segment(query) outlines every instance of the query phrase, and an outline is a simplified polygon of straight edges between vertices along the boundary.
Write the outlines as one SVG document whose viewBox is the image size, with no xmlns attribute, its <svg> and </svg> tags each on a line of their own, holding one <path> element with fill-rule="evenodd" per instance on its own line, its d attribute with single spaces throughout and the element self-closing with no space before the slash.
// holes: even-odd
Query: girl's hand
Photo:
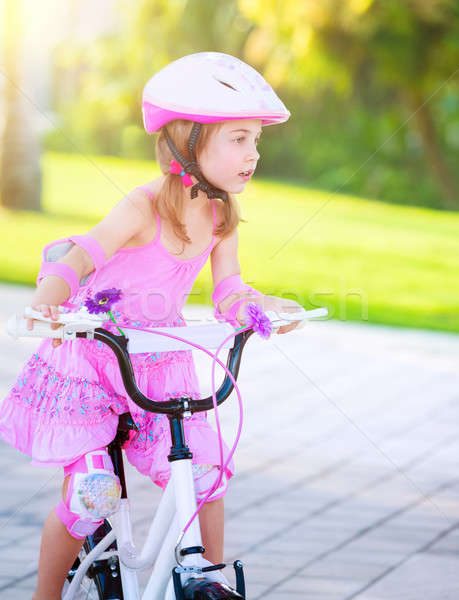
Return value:
<svg viewBox="0 0 459 600">
<path fill-rule="evenodd" d="M 44 317 L 50 317 L 56 321 L 59 317 L 59 313 L 58 306 L 45 304 L 38 304 L 36 305 L 32 305 L 31 308 L 42 313 Z M 27 329 L 32 331 L 33 327 L 34 319 L 26 317 L 26 315 L 23 316 L 26 318 L 27 324 Z M 52 339 L 52 346 L 57 347 L 62 344 L 62 340 L 58 339 Z M 56 329 L 62 325 L 58 323 L 54 323 L 50 325 L 52 329 Z"/>
<path fill-rule="evenodd" d="M 273 311 L 277 313 L 283 313 L 281 312 L 292 313 L 299 312 L 303 307 L 293 300 L 267 295 L 252 298 L 250 302 L 255 302 L 262 308 L 264 312 L 268 311 Z M 296 328 L 300 321 L 293 321 L 287 325 L 283 325 L 278 329 L 277 333 L 282 334 L 286 333 Z M 244 325 L 244 308 L 245 304 L 243 304 L 238 308 L 237 318 L 241 325 Z"/>
</svg>

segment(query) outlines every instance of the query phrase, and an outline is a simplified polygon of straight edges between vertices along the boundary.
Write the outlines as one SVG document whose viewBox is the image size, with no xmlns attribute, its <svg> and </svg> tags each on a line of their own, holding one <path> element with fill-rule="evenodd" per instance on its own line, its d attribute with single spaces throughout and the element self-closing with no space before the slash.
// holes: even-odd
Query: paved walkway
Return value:
<svg viewBox="0 0 459 600">
<path fill-rule="evenodd" d="M 318 600 L 457 600 L 459 587 L 459 336 L 331 321 L 308 324 L 305 329 L 265 341 L 252 337 L 247 346 L 239 380 L 246 408 L 243 435 L 236 458 L 237 476 L 233 479 L 226 500 L 225 560 L 242 559 L 246 566 L 249 600 Z M 35 579 L 41 527 L 50 508 L 57 500 L 61 473 L 31 467 L 27 458 L 1 442 L 2 493 L 0 497 L 0 597 L 4 600 L 30 600 Z M 133 504 L 136 534 L 141 541 L 153 506 L 159 501 L 159 492 L 149 481 L 129 469 L 128 484 Z M 0 397 L 4 395 L 37 342 L 31 339 L 13 343 L 1 331 Z M 0 320 L 27 302 L 29 291 L 0 285 Z M 232 441 L 236 427 L 236 403 L 228 402 L 221 410 L 226 440 Z M 208 361 L 198 358 L 203 393 L 209 392 Z M 195 319 L 209 318 L 210 308 L 190 307 L 184 316 Z"/>
</svg>

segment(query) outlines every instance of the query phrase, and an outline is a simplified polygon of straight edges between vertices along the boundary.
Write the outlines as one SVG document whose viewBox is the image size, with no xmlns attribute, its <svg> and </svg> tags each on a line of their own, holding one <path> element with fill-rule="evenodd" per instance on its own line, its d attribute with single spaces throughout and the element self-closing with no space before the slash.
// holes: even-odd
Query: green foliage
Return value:
<svg viewBox="0 0 459 600">
<path fill-rule="evenodd" d="M 293 115 L 288 122 L 280 126 L 266 128 L 258 171 L 267 177 L 279 177 L 332 191 L 337 190 L 394 203 L 456 209 L 459 184 L 454 170 L 459 158 L 459 96 L 456 76 L 451 78 L 459 62 L 459 6 L 455 0 L 317 0 L 310 2 L 263 0 L 142 0 L 134 5 L 124 0 L 119 4 L 124 20 L 123 32 L 100 39 L 82 48 L 68 41 L 56 50 L 56 106 L 62 118 L 61 131 L 50 132 L 45 140 L 48 149 L 150 159 L 154 157 L 154 138 L 144 133 L 141 118 L 141 92 L 148 78 L 170 61 L 189 53 L 213 49 L 239 56 L 260 70 L 275 88 Z"/>
</svg>

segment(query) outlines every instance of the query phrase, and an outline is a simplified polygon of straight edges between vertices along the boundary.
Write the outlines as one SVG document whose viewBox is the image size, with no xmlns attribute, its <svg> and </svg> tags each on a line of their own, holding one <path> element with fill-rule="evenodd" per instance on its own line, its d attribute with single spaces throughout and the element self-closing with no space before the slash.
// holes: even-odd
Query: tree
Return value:
<svg viewBox="0 0 459 600">
<path fill-rule="evenodd" d="M 239 0 L 240 10 L 257 25 L 247 40 L 245 51 L 249 59 L 263 69 L 270 81 L 307 95 L 331 88 L 337 93 L 376 103 L 382 98 L 386 106 L 398 111 L 400 124 L 407 121 L 419 138 L 427 165 L 436 181 L 443 198 L 444 208 L 455 209 L 459 207 L 459 187 L 445 153 L 445 144 L 434 116 L 431 99 L 441 92 L 447 81 L 457 89 L 459 57 L 459 6 L 456 0 L 321 0 L 311 1 Z"/>
<path fill-rule="evenodd" d="M 148 79 L 169 62 L 189 53 L 213 50 L 238 55 L 243 47 L 250 25 L 239 12 L 236 0 L 140 0 L 134 5 L 128 0 L 119 0 L 117 7 L 123 18 L 122 30 L 103 36 L 86 45 L 66 41 L 56 48 L 54 54 L 55 67 L 59 84 L 66 78 L 65 72 L 73 70 L 78 93 L 72 96 L 56 89 L 57 110 L 63 118 L 65 130 L 68 136 L 78 141 L 80 147 L 87 151 L 126 156 L 153 156 L 154 143 L 143 131 L 141 113 L 141 102 L 142 90 Z"/>
<path fill-rule="evenodd" d="M 40 151 L 32 120 L 30 116 L 31 109 L 20 88 L 21 76 L 20 62 L 19 58 L 20 38 L 21 6 L 19 0 L 5 0 L 4 8 L 5 12 L 4 50 L 5 64 L 4 70 L 5 74 L 4 98 L 5 106 L 5 124 L 0 149 L 1 158 L 0 177 L 0 190 L 1 204 L 7 208 L 40 211 L 41 207 L 41 171 L 39 161 Z"/>
</svg>

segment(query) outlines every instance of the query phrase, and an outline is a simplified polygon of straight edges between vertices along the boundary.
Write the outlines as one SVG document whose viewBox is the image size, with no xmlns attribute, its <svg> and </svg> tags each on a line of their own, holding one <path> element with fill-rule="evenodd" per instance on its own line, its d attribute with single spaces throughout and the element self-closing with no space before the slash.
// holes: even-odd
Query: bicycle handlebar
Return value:
<svg viewBox="0 0 459 600">
<path fill-rule="evenodd" d="M 102 327 L 104 319 L 88 313 L 62 313 L 57 321 L 45 317 L 40 313 L 28 307 L 24 312 L 28 317 L 37 319 L 32 330 L 27 329 L 25 319 L 14 314 L 7 323 L 7 332 L 14 337 L 24 336 L 69 339 L 82 338 L 99 340 L 111 348 L 117 359 L 125 389 L 132 400 L 145 411 L 163 414 L 175 414 L 184 410 L 194 413 L 210 410 L 214 407 L 212 396 L 202 399 L 180 398 L 159 402 L 150 399 L 141 392 L 137 386 L 128 349 L 128 337 L 114 334 Z M 269 311 L 265 313 L 271 321 L 273 331 L 277 331 L 280 326 L 291 322 L 300 321 L 300 326 L 304 326 L 309 319 L 327 315 L 327 308 L 319 308 L 313 310 L 279 314 Z M 252 328 L 235 335 L 233 345 L 229 351 L 226 366 L 236 381 L 238 375 L 243 349 L 248 339 L 254 332 Z M 229 375 L 225 372 L 225 378 L 216 393 L 217 406 L 225 401 L 234 389 L 234 385 Z M 223 329 L 228 328 L 228 324 L 217 324 L 212 327 Z M 170 327 L 178 334 L 183 333 L 184 328 Z M 52 330 L 51 323 L 60 323 L 61 327 Z M 158 327 L 158 331 L 164 330 Z"/>
<path fill-rule="evenodd" d="M 127 348 L 127 338 L 116 335 L 104 329 L 95 329 L 93 338 L 107 344 L 113 351 L 118 361 L 123 382 L 126 390 L 131 399 L 141 408 L 150 412 L 165 414 L 175 414 L 183 409 L 186 401 L 185 409 L 193 413 L 207 411 L 213 408 L 212 396 L 198 400 L 187 398 L 180 398 L 158 402 L 150 399 L 139 390 L 135 381 L 135 376 Z M 236 335 L 234 345 L 229 351 L 226 365 L 236 381 L 238 375 L 243 348 L 248 338 L 254 333 L 253 328 Z M 225 374 L 225 378 L 216 392 L 217 405 L 223 403 L 233 390 L 233 384 L 228 374 Z M 87 337 L 86 333 L 78 332 L 75 337 Z"/>
</svg>

